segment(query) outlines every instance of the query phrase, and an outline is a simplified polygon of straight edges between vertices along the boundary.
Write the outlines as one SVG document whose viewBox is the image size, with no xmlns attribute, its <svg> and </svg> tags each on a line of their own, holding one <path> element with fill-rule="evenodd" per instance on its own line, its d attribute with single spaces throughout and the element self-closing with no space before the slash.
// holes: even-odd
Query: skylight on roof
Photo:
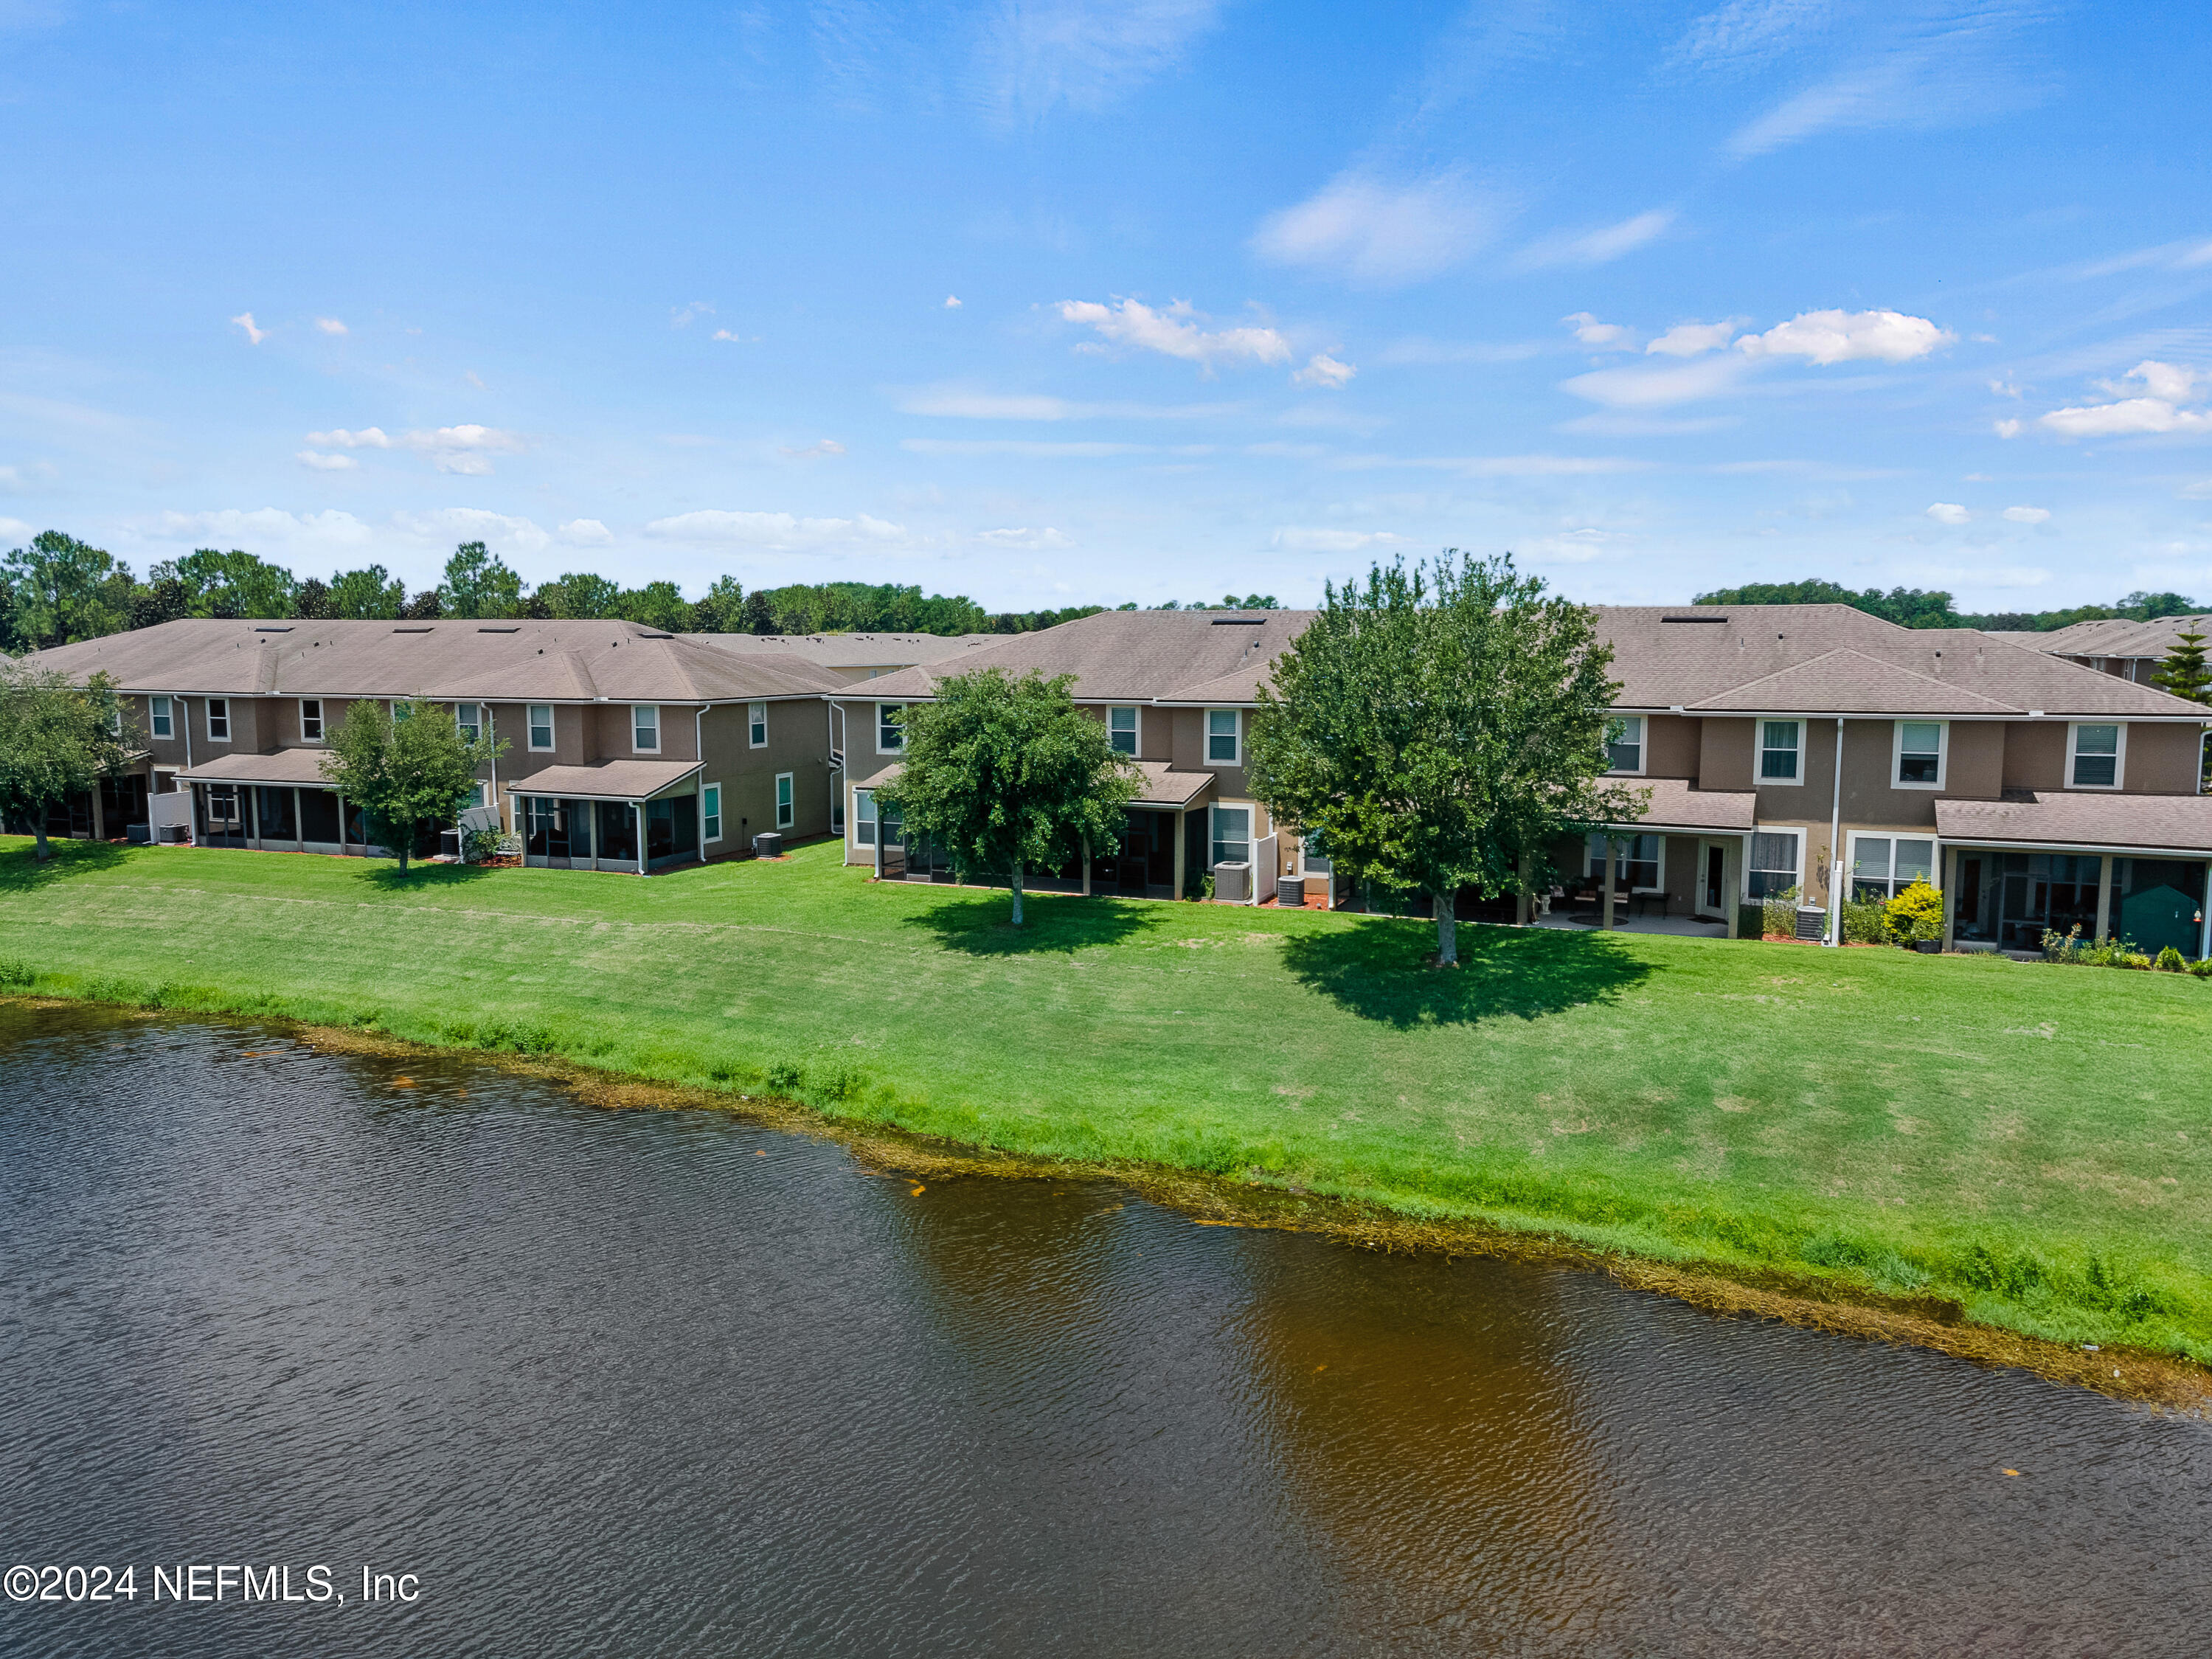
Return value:
<svg viewBox="0 0 2212 1659">
<path fill-rule="evenodd" d="M 477 629 L 478 633 L 500 634 L 515 634 L 520 632 L 519 626 L 512 625 L 501 626 L 479 626 Z"/>
<path fill-rule="evenodd" d="M 293 631 L 290 624 L 270 624 L 268 625 L 257 625 L 254 631 L 258 633 L 279 633 Z"/>
<path fill-rule="evenodd" d="M 432 631 L 432 626 L 425 624 L 396 626 L 392 630 L 395 634 L 426 634 Z"/>
</svg>

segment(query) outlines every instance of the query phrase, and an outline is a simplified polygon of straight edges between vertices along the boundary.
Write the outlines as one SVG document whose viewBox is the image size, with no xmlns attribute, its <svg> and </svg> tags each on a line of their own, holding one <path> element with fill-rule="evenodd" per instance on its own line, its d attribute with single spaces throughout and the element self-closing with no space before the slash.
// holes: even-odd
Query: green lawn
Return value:
<svg viewBox="0 0 2212 1659">
<path fill-rule="evenodd" d="M 1479 1218 L 1672 1260 L 1787 1271 L 1959 1300 L 1976 1319 L 2060 1340 L 2118 1341 L 2212 1360 L 2212 984 L 2176 975 L 1647 936 L 1462 928 L 1461 972 L 1425 970 L 1428 925 L 1227 907 L 1036 897 L 1027 930 L 1007 929 L 1003 893 L 871 883 L 817 845 L 784 862 L 728 865 L 654 878 L 428 867 L 401 879 L 389 864 L 312 856 L 69 845 L 43 870 L 12 840 L 0 842 L 0 977 L 22 990 L 367 1025 L 409 1039 L 544 1051 L 661 1079 L 781 1092 L 826 1111 L 1028 1153 L 1232 1170 L 1431 1216 Z"/>
</svg>

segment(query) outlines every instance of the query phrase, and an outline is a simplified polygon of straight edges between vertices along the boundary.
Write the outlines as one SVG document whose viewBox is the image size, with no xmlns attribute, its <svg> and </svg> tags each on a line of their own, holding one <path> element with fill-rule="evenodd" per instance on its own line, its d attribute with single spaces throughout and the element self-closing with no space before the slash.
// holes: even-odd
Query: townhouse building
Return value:
<svg viewBox="0 0 2212 1659">
<path fill-rule="evenodd" d="M 2179 646 L 2181 635 L 2190 634 L 2212 638 L 2212 616 L 2200 614 L 2136 621 L 2118 618 L 2085 621 L 2045 633 L 2002 632 L 1992 636 L 2057 656 L 2113 676 L 2148 684 L 2166 657 Z"/>
<path fill-rule="evenodd" d="M 520 836 L 529 864 L 639 872 L 750 849 L 752 836 L 773 830 L 793 840 L 830 833 L 836 805 L 826 695 L 844 683 L 831 672 L 791 653 L 734 652 L 626 621 L 272 621 L 186 619 L 33 653 L 29 662 L 82 679 L 104 670 L 122 688 L 125 727 L 139 743 L 129 771 L 91 796 L 50 808 L 52 832 L 115 838 L 141 829 L 148 838 L 339 854 L 379 852 L 358 808 L 331 787 L 320 769 L 332 733 L 355 702 L 425 698 L 440 705 L 465 731 L 504 740 L 507 751 L 479 771 L 477 797 L 462 816 Z"/>
</svg>

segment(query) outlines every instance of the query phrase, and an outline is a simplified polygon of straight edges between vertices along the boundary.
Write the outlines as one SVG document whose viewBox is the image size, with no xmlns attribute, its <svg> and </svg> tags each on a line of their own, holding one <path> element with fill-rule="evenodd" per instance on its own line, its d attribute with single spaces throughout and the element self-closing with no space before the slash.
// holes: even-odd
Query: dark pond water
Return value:
<svg viewBox="0 0 2212 1659">
<path fill-rule="evenodd" d="M 842 1150 L 709 1115 L 601 1112 L 481 1066 L 328 1057 L 254 1029 L 0 1011 L 0 1565 L 135 1566 L 137 1601 L 0 1603 L 0 1649 L 20 1654 L 1196 1655 L 2201 1654 L 2212 1637 L 2212 1430 L 1932 1355 L 1704 1314 L 1585 1274 L 1511 1264 L 1383 1258 L 1298 1236 L 1199 1226 L 1108 1187 L 973 1180 L 911 1185 L 866 1171 Z M 295 1596 L 330 1567 L 328 1601 L 246 1600 L 238 1574 L 204 1576 L 205 1602 L 153 1600 L 154 1570 L 287 1566 Z M 362 1566 L 408 1582 L 416 1601 L 362 1600 Z"/>
</svg>

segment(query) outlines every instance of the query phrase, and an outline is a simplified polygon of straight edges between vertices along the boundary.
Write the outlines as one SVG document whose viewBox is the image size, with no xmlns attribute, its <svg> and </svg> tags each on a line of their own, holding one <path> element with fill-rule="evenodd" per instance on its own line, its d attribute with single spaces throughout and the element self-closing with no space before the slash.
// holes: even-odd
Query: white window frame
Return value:
<svg viewBox="0 0 2212 1659">
<path fill-rule="evenodd" d="M 1247 815 L 1247 833 L 1244 842 L 1247 850 L 1245 862 L 1249 865 L 1253 859 L 1258 841 L 1264 838 L 1258 832 L 1259 813 L 1257 801 L 1234 798 L 1219 799 L 1208 804 L 1206 824 L 1206 861 L 1204 867 L 1209 872 L 1219 866 L 1212 856 L 1213 848 L 1218 838 L 1214 832 L 1212 818 L 1215 812 L 1223 809 L 1244 811 Z"/>
<path fill-rule="evenodd" d="M 108 726 L 111 734 L 120 737 L 123 731 L 123 707 L 119 700 L 110 708 Z"/>
<path fill-rule="evenodd" d="M 1639 714 L 1629 715 L 1609 715 L 1607 742 L 1609 775 L 1627 776 L 1644 776 L 1647 772 L 1649 726 L 1647 717 Z M 1635 732 L 1634 743 L 1638 751 L 1638 764 L 1632 769 L 1611 765 L 1613 743 L 1611 734 L 1612 728 L 1616 726 L 1625 728 L 1632 726 Z"/>
<path fill-rule="evenodd" d="M 2069 722 L 2063 787 L 2095 793 L 2117 793 L 2124 788 L 2128 726 L 2124 720 L 2112 720 Z M 2114 754 L 2114 781 L 2109 785 L 2081 784 L 2075 782 L 2079 732 L 2085 726 L 2116 728 L 2117 735 Z"/>
<path fill-rule="evenodd" d="M 1949 721 L 1942 720 L 1898 720 L 1893 721 L 1891 782 L 1893 788 L 1940 791 L 1947 786 Z M 1935 725 L 1938 729 L 1937 764 L 1936 779 L 1931 781 L 1903 780 L 1900 775 L 1903 753 L 1902 744 L 1903 731 L 1907 725 Z"/>
<path fill-rule="evenodd" d="M 324 710 L 324 698 L 301 697 L 298 701 L 301 741 L 304 743 L 324 744 L 327 739 L 327 724 Z M 311 735 L 307 728 L 312 718 L 315 730 Z"/>
<path fill-rule="evenodd" d="M 856 787 L 852 791 L 853 805 L 848 818 L 852 830 L 852 845 L 873 847 L 877 841 L 879 819 L 872 789 Z"/>
<path fill-rule="evenodd" d="M 1132 759 L 1142 753 L 1142 710 L 1139 705 L 1112 705 L 1107 708 L 1106 720 L 1110 746 L 1115 735 L 1114 716 L 1125 711 L 1131 715 L 1130 733 L 1132 746 L 1127 751 L 1122 751 L 1116 748 L 1115 752 L 1126 752 Z"/>
<path fill-rule="evenodd" d="M 723 840 L 722 785 L 717 782 L 702 782 L 701 788 L 700 825 L 702 844 L 716 842 Z M 714 821 L 714 830 L 713 834 L 706 833 L 709 818 Z M 709 795 L 713 799 L 713 810 L 709 811 L 708 805 Z"/>
<path fill-rule="evenodd" d="M 887 747 L 883 741 L 886 727 L 885 711 L 890 710 L 902 714 L 908 704 L 878 702 L 874 704 L 875 752 L 879 755 L 903 755 L 903 730 L 899 728 L 899 743 Z"/>
<path fill-rule="evenodd" d="M 173 739 L 175 732 L 173 701 L 167 696 L 155 696 L 149 698 L 149 737 L 161 739 Z"/>
<path fill-rule="evenodd" d="M 781 831 L 795 827 L 796 807 L 795 774 L 789 772 L 775 774 L 774 807 L 776 830 Z"/>
<path fill-rule="evenodd" d="M 1891 897 L 1899 890 L 1896 877 L 1896 843 L 1906 840 L 1927 842 L 1931 846 L 1930 866 L 1927 880 L 1929 885 L 1942 890 L 1942 860 L 1940 840 L 1932 830 L 1871 830 L 1846 831 L 1846 854 L 1844 874 L 1844 892 L 1848 895 L 1856 893 L 1857 848 L 1862 840 L 1885 840 L 1892 844 L 1888 876 L 1884 878 L 1892 890 Z"/>
<path fill-rule="evenodd" d="M 660 745 L 661 726 L 659 705 L 634 704 L 629 706 L 633 754 L 658 754 L 661 752 Z M 645 710 L 651 710 L 653 743 L 649 745 L 639 743 L 640 728 L 639 715 Z"/>
<path fill-rule="evenodd" d="M 1807 722 L 1801 719 L 1774 720 L 1761 716 L 1753 720 L 1753 787 L 1799 787 L 1804 785 L 1807 769 Z M 1769 777 L 1765 775 L 1764 760 L 1768 750 L 1765 729 L 1768 725 L 1786 725 L 1794 726 L 1796 733 L 1796 775 L 1790 778 Z"/>
<path fill-rule="evenodd" d="M 1201 733 L 1205 766 L 1241 766 L 1243 763 L 1244 711 L 1240 708 L 1208 708 L 1204 710 Z M 1213 717 L 1218 714 L 1227 714 L 1234 716 L 1233 757 L 1227 759 L 1216 758 L 1212 753 L 1212 743 L 1216 734 L 1212 729 Z"/>
<path fill-rule="evenodd" d="M 205 699 L 205 721 L 209 742 L 228 744 L 231 742 L 231 698 L 211 696 Z M 215 729 L 217 705 L 221 707 L 222 733 L 218 735 Z"/>
<path fill-rule="evenodd" d="M 462 720 L 462 712 L 465 708 L 473 707 L 477 712 L 476 731 L 480 740 L 487 725 L 486 704 L 474 703 L 458 702 L 453 706 L 457 732 L 465 732 L 470 727 Z"/>
<path fill-rule="evenodd" d="M 748 732 L 748 747 L 760 750 L 768 746 L 768 704 L 765 700 L 748 702 L 746 711 Z"/>
<path fill-rule="evenodd" d="M 1797 889 L 1802 896 L 1805 890 L 1806 861 L 1808 837 L 1806 826 L 1792 824 L 1760 825 L 1754 823 L 1753 835 L 1787 836 L 1793 837 L 1795 847 L 1792 886 Z M 1743 845 L 1742 866 L 1738 897 L 1743 902 L 1758 902 L 1749 896 L 1749 883 L 1753 869 L 1751 842 L 1747 836 Z"/>
<path fill-rule="evenodd" d="M 556 706 L 550 705 L 526 705 L 526 738 L 527 752 L 552 753 L 557 744 Z M 538 726 L 534 715 L 541 709 L 546 714 L 544 726 L 548 735 L 548 741 L 541 745 L 536 740 L 535 735 Z"/>
</svg>

